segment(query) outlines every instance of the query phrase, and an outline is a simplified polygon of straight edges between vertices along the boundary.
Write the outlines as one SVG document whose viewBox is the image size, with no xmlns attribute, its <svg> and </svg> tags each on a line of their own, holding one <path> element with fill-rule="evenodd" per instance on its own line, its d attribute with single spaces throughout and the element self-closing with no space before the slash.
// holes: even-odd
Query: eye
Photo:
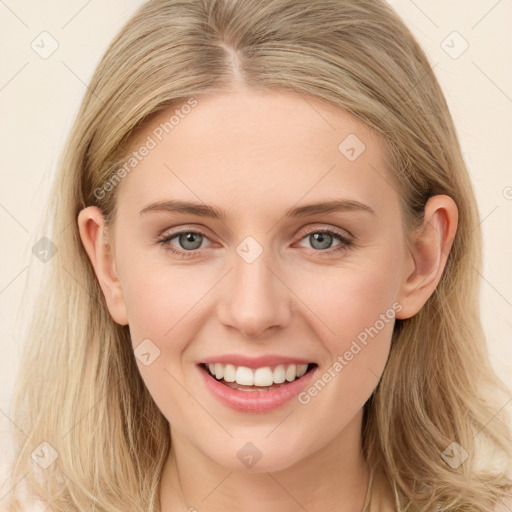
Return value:
<svg viewBox="0 0 512 512">
<path fill-rule="evenodd" d="M 170 240 L 177 238 L 180 245 L 183 249 L 188 250 L 195 250 L 200 248 L 205 238 L 203 234 L 196 232 L 184 232 L 177 235 L 173 236 Z"/>
<path fill-rule="evenodd" d="M 188 258 L 193 258 L 201 255 L 199 249 L 204 248 L 203 241 L 209 240 L 203 232 L 194 230 L 186 229 L 180 231 L 174 232 L 157 239 L 157 242 L 163 246 L 165 250 L 179 257 Z M 316 229 L 302 236 L 301 241 L 305 240 L 309 240 L 311 249 L 316 253 L 321 253 L 326 256 L 335 252 L 347 249 L 352 244 L 351 240 L 339 232 L 329 229 Z M 338 240 L 339 244 L 332 246 L 332 245 L 335 240 Z M 176 243 L 172 242 L 176 239 Z"/>
<path fill-rule="evenodd" d="M 351 240 L 342 234 L 330 229 L 315 229 L 317 230 L 311 231 L 302 238 L 302 240 L 308 240 L 315 252 L 324 252 L 331 253 L 337 251 L 346 249 L 351 244 Z M 337 239 L 339 243 L 333 247 L 332 242 Z"/>
<path fill-rule="evenodd" d="M 203 247 L 203 242 L 208 239 L 204 233 L 192 230 L 184 230 L 172 233 L 171 233 L 157 240 L 164 248 L 166 250 L 176 255 L 184 257 L 194 257 L 197 250 Z M 172 243 L 173 239 L 177 239 L 177 245 Z"/>
</svg>

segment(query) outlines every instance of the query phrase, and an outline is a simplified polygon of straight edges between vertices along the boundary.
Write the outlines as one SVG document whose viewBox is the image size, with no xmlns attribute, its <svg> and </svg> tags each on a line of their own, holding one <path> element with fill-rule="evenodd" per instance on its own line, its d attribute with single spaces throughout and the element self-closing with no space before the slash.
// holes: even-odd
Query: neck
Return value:
<svg viewBox="0 0 512 512">
<path fill-rule="evenodd" d="M 317 512 L 336 510 L 340 512 L 362 511 L 366 499 L 369 477 L 369 470 L 360 445 L 362 413 L 357 415 L 348 426 L 320 450 L 304 458 L 286 469 L 271 472 L 263 471 L 258 473 L 231 470 L 220 465 L 201 452 L 179 433 L 171 428 L 172 447 L 165 465 L 161 481 L 161 512 L 176 511 L 219 512 L 227 510 L 238 512 L 276 511 L 283 512 L 294 512 L 300 509 Z"/>
</svg>

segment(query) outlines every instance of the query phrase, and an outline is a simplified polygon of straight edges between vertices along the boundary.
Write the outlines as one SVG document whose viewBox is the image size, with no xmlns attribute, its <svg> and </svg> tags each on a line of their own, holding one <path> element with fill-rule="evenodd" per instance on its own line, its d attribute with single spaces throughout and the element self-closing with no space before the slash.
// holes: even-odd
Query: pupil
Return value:
<svg viewBox="0 0 512 512">
<path fill-rule="evenodd" d="M 197 246 L 197 240 L 195 243 L 194 240 L 195 236 L 200 237 L 200 235 L 193 233 L 185 233 L 180 236 L 180 242 L 184 242 L 181 245 L 186 249 L 197 249 L 201 245 L 201 241 L 199 239 L 199 243 Z M 188 246 L 187 247 L 187 243 L 191 243 L 192 247 Z"/>
<path fill-rule="evenodd" d="M 321 244 L 326 240 L 329 241 L 330 238 L 333 238 L 327 233 L 317 233 L 313 235 L 314 239 L 314 243 L 312 243 L 313 247 L 315 247 L 315 243 L 318 242 Z M 326 249 L 328 248 L 330 244 L 328 242 L 327 245 L 321 246 L 315 248 L 322 249 Z"/>
</svg>

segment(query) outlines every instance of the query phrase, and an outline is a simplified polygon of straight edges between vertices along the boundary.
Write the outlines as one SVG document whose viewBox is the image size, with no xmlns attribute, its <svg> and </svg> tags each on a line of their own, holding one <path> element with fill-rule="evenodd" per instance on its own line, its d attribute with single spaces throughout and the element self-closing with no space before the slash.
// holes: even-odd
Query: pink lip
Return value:
<svg viewBox="0 0 512 512">
<path fill-rule="evenodd" d="M 308 386 L 311 380 L 318 372 L 318 366 L 301 377 L 291 382 L 282 385 L 278 388 L 266 391 L 244 391 L 232 388 L 219 381 L 214 377 L 202 366 L 198 364 L 198 369 L 207 388 L 212 394 L 216 398 L 222 403 L 232 409 L 243 412 L 256 413 L 271 411 L 280 407 L 295 397 Z"/>
<path fill-rule="evenodd" d="M 205 364 L 219 363 L 224 364 L 231 364 L 235 366 L 243 366 L 254 369 L 269 366 L 276 366 L 280 364 L 308 364 L 314 361 L 292 357 L 276 355 L 267 355 L 256 357 L 249 357 L 245 355 L 230 354 L 221 355 L 207 358 L 201 361 L 198 364 L 204 363 Z"/>
</svg>

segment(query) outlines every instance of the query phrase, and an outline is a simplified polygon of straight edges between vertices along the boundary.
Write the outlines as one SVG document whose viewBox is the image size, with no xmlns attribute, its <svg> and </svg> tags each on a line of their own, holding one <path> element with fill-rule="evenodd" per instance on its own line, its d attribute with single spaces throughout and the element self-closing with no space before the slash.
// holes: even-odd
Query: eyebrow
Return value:
<svg viewBox="0 0 512 512">
<path fill-rule="evenodd" d="M 212 206 L 198 203 L 176 200 L 165 200 L 152 203 L 142 209 L 139 214 L 144 215 L 153 212 L 160 212 L 181 213 L 211 218 L 221 220 L 225 220 L 228 216 L 226 211 Z M 303 217 L 325 213 L 361 211 L 376 215 L 375 211 L 369 206 L 358 201 L 352 200 L 335 200 L 326 202 L 316 203 L 290 209 L 285 212 L 284 218 L 295 217 Z"/>
</svg>

